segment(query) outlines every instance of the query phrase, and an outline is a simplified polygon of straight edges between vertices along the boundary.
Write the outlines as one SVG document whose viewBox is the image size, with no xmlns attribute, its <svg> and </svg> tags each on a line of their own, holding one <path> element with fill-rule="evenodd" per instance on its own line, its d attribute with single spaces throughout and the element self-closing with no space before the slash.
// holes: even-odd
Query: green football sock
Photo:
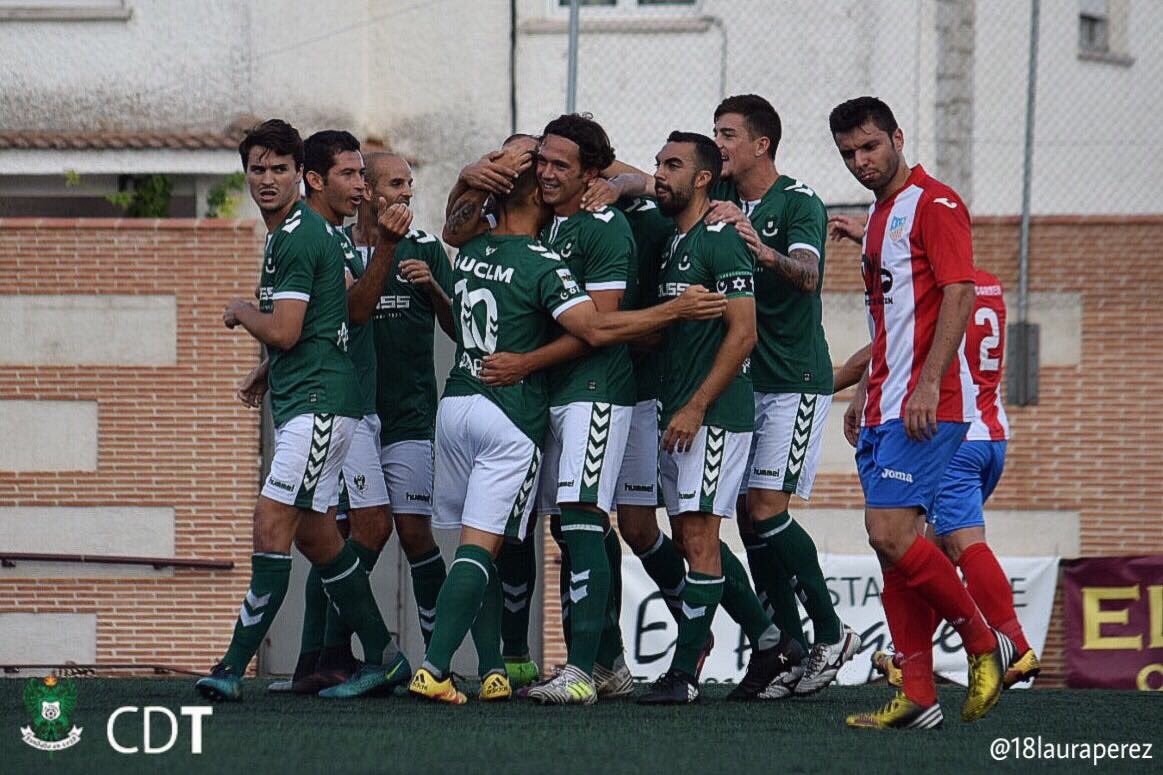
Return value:
<svg viewBox="0 0 1163 775">
<path fill-rule="evenodd" d="M 333 606 L 328 605 L 325 609 L 326 615 L 323 644 L 326 654 L 324 660 L 329 663 L 335 661 L 336 654 L 340 655 L 339 663 L 346 661 L 341 657 L 350 653 L 352 630 L 345 622 Z M 357 541 L 349 538 L 345 543 L 356 555 L 366 575 L 370 576 L 379 556 L 379 552 L 363 545 Z M 317 570 L 313 568 L 312 572 L 318 575 Z"/>
<path fill-rule="evenodd" d="M 608 600 L 604 620 L 604 624 L 595 659 L 596 663 L 608 669 L 612 669 L 616 660 L 624 651 L 620 622 L 622 594 L 621 560 L 622 556 L 621 543 L 615 531 L 611 528 L 605 533 L 604 544 L 611 575 Z"/>
<path fill-rule="evenodd" d="M 504 655 L 515 658 L 527 657 L 530 652 L 528 643 L 529 621 L 537 576 L 536 555 L 532 532 L 521 542 L 506 542 L 502 548 L 495 563 L 499 574 L 503 598 L 501 618 L 502 651 Z"/>
<path fill-rule="evenodd" d="M 446 577 L 446 568 L 439 548 L 435 547 L 413 560 L 409 560 L 413 591 L 417 606 L 420 627 L 425 646 L 430 642 L 431 636 L 435 621 L 437 599 Z"/>
<path fill-rule="evenodd" d="M 448 673 L 453 654 L 463 641 L 476 619 L 490 579 L 489 569 L 492 564 L 492 559 L 488 551 L 481 547 L 472 545 L 462 545 L 457 550 L 437 599 L 435 625 L 425 656 L 424 667 L 441 680 Z"/>
<path fill-rule="evenodd" d="M 559 574 L 559 595 L 563 638 L 568 652 L 571 646 L 572 636 L 570 621 L 570 614 L 571 610 L 569 594 L 569 580 L 572 566 L 568 548 L 560 528 L 560 516 L 552 516 L 550 523 L 550 531 L 558 547 L 560 567 Z"/>
<path fill-rule="evenodd" d="M 774 550 L 787 571 L 789 580 L 794 578 L 802 591 L 804 607 L 813 624 L 815 641 L 822 643 L 837 643 L 841 635 L 841 622 L 836 613 L 819 564 L 817 549 L 811 537 L 791 516 L 786 510 L 769 519 L 753 522 L 756 535 Z"/>
<path fill-rule="evenodd" d="M 473 641 L 478 657 L 478 674 L 482 678 L 490 673 L 504 670 L 504 662 L 501 652 L 501 625 L 502 595 L 499 574 L 493 562 L 489 564 L 489 580 L 484 592 L 481 604 L 471 629 Z"/>
<path fill-rule="evenodd" d="M 343 548 L 335 559 L 319 568 L 324 588 L 334 608 L 345 625 L 357 634 L 364 653 L 364 662 L 371 664 L 386 664 L 396 657 L 398 651 L 380 613 L 369 583 L 368 572 L 350 541 Z"/>
<path fill-rule="evenodd" d="M 250 586 L 243 602 L 230 644 L 222 662 L 240 676 L 244 674 L 251 660 L 261 644 L 282 603 L 288 588 L 291 569 L 291 555 L 268 553 L 254 553 L 252 557 L 252 576 Z"/>
<path fill-rule="evenodd" d="M 686 575 L 681 604 L 682 613 L 678 622 L 678 637 L 671 667 L 693 677 L 696 673 L 699 655 L 704 647 L 718 606 L 724 592 L 724 577 L 712 576 L 692 571 Z"/>
<path fill-rule="evenodd" d="M 568 580 L 571 640 L 569 646 L 568 663 L 591 675 L 605 621 L 605 615 L 609 600 L 611 574 L 604 544 L 604 518 L 601 514 L 580 509 L 562 508 L 561 529 L 568 547 L 571 565 Z"/>
<path fill-rule="evenodd" d="M 658 539 L 652 547 L 638 556 L 646 572 L 658 587 L 672 615 L 678 620 L 681 603 L 681 597 L 686 569 L 685 562 L 670 537 L 660 531 Z"/>
<path fill-rule="evenodd" d="M 747 537 L 745 541 L 748 560 L 759 599 L 766 612 L 780 631 L 798 642 L 806 651 L 808 647 L 795 592 L 787 572 L 775 551 L 758 537 Z"/>
<path fill-rule="evenodd" d="M 306 579 L 304 599 L 304 614 L 301 637 L 300 655 L 318 654 L 323 649 L 326 619 L 329 608 L 327 600 L 318 571 L 313 566 Z"/>
<path fill-rule="evenodd" d="M 780 633 L 767 614 L 752 588 L 742 565 L 727 545 L 720 540 L 721 563 L 725 582 L 723 587 L 722 606 L 726 613 L 741 626 L 743 631 L 755 649 L 764 649 L 772 647 L 778 642 Z"/>
</svg>

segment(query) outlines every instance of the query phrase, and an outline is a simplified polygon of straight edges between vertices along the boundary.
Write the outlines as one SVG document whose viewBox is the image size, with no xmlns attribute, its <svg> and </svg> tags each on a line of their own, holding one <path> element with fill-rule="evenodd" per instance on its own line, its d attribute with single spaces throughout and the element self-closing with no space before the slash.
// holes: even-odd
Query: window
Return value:
<svg viewBox="0 0 1163 775">
<path fill-rule="evenodd" d="M 1079 9 L 1078 43 L 1079 55 L 1082 59 L 1128 65 L 1134 63 L 1128 52 L 1128 21 L 1129 15 L 1128 0 L 1080 0 Z"/>
<path fill-rule="evenodd" d="M 1104 54 L 1109 52 L 1109 40 L 1108 36 L 1109 20 L 1109 10 L 1105 0 L 1083 0 L 1079 20 L 1079 47 L 1081 51 L 1086 52 Z"/>
</svg>

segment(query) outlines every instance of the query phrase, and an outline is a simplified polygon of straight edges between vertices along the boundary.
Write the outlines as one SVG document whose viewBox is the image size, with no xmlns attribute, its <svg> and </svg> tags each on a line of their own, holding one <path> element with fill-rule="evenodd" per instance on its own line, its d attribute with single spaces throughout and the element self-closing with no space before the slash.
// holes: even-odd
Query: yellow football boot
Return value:
<svg viewBox="0 0 1163 775">
<path fill-rule="evenodd" d="M 510 681 L 507 675 L 502 672 L 494 672 L 487 675 L 482 682 L 477 699 L 484 702 L 503 701 L 511 698 L 513 693 Z"/>
<path fill-rule="evenodd" d="M 1004 685 L 1007 689 L 1018 683 L 1032 681 L 1040 672 L 1040 663 L 1033 650 L 1029 649 L 1018 658 L 1006 671 L 1004 679 Z"/>
<path fill-rule="evenodd" d="M 888 683 L 893 686 L 900 688 L 903 684 L 903 675 L 900 667 L 895 664 L 894 659 L 894 653 L 885 651 L 879 650 L 872 655 L 872 664 L 875 670 L 887 679 Z"/>
<path fill-rule="evenodd" d="M 1003 689 L 1006 672 L 1014 661 L 1016 649 L 1012 641 L 1006 635 L 994 630 L 998 646 L 992 651 L 977 655 L 968 655 L 968 693 L 962 709 L 962 720 L 971 723 L 981 718 L 989 712 L 997 702 Z"/>
<path fill-rule="evenodd" d="M 467 698 L 465 694 L 456 689 L 451 679 L 437 680 L 433 674 L 425 668 L 421 667 L 416 671 L 409 688 L 410 693 L 419 697 L 433 701 L 456 705 L 466 704 Z"/>
<path fill-rule="evenodd" d="M 943 716 L 939 703 L 926 707 L 913 702 L 903 692 L 899 692 L 884 706 L 877 710 L 848 716 L 846 722 L 849 727 L 869 729 L 937 729 L 943 724 Z"/>
</svg>

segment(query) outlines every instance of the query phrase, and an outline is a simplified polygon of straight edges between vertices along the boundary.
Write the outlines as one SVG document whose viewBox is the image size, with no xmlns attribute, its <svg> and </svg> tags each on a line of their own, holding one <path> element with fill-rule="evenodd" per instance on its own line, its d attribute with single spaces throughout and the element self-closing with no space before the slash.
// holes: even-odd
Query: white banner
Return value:
<svg viewBox="0 0 1163 775">
<path fill-rule="evenodd" d="M 873 651 L 891 649 L 891 641 L 880 600 L 882 578 L 879 565 L 874 555 L 820 555 L 820 561 L 838 616 L 862 637 L 861 652 L 839 672 L 838 682 L 849 685 L 863 684 L 875 677 L 870 661 Z M 638 559 L 628 552 L 623 559 L 623 596 L 621 620 L 628 667 L 638 679 L 652 680 L 662 674 L 670 664 L 678 628 L 654 582 L 647 576 Z M 1016 614 L 1033 649 L 1040 655 L 1043 651 L 1056 587 L 1058 557 L 1004 557 L 998 559 L 1012 584 Z M 702 680 L 738 681 L 745 671 L 750 649 L 741 629 L 720 607 L 713 624 L 715 647 L 705 664 Z M 934 668 L 941 676 L 963 685 L 967 682 L 967 664 L 959 635 L 943 621 L 935 636 Z M 811 641 L 811 623 L 804 616 L 804 630 Z M 740 554 L 740 560 L 746 568 L 746 557 Z"/>
</svg>

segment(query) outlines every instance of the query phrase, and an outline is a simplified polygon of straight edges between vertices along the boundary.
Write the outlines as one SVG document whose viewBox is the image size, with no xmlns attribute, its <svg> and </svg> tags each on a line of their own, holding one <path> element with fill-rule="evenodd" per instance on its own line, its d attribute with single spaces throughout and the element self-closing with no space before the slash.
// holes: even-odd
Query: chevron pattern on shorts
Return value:
<svg viewBox="0 0 1163 775">
<path fill-rule="evenodd" d="M 334 414 L 315 414 L 314 419 L 313 430 L 310 450 L 301 487 L 302 491 L 311 492 L 315 490 L 324 467 L 330 443 L 334 422 Z"/>
<path fill-rule="evenodd" d="M 524 517 L 526 506 L 537 482 L 539 468 L 542 454 L 540 449 L 535 448 L 532 459 L 525 478 L 518 492 L 506 526 L 506 535 L 512 537 L 519 535 L 520 522 Z"/>
<path fill-rule="evenodd" d="M 582 486 L 584 490 L 596 490 L 601 476 L 601 472 L 610 432 L 612 411 L 609 403 L 594 402 L 592 406 L 589 429 L 587 439 L 587 445 L 582 474 Z"/>
<path fill-rule="evenodd" d="M 704 455 L 704 466 L 702 480 L 702 500 L 713 501 L 716 494 L 719 481 L 722 471 L 725 454 L 726 431 L 721 428 L 706 426 L 706 443 Z"/>
<path fill-rule="evenodd" d="M 814 394 L 802 394 L 800 400 L 794 425 L 792 429 L 792 436 L 786 470 L 786 478 L 793 480 L 789 484 L 797 479 L 806 457 L 810 440 L 815 409 L 818 396 Z"/>
</svg>

